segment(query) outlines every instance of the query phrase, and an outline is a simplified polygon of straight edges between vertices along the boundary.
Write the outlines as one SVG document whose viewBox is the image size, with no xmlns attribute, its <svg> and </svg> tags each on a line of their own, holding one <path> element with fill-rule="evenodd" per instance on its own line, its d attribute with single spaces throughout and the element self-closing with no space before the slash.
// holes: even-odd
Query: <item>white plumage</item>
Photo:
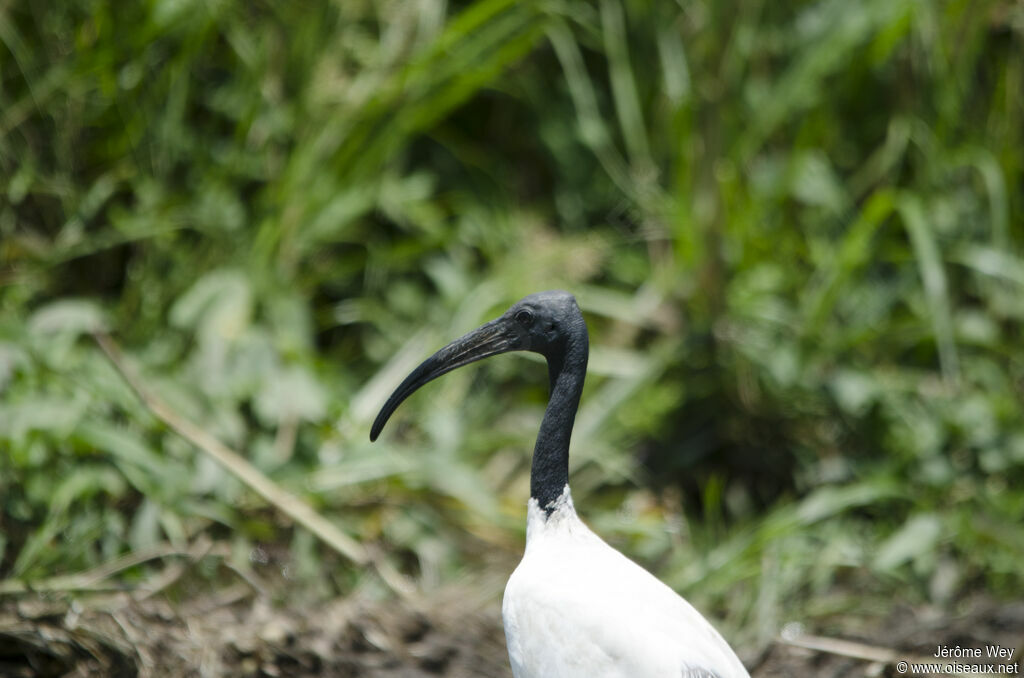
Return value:
<svg viewBox="0 0 1024 678">
<path fill-rule="evenodd" d="M 503 619 L 512 669 L 515 678 L 749 678 L 747 671 L 721 635 L 688 603 L 651 574 L 604 542 L 577 517 L 567 485 L 552 514 L 547 517 L 532 498 L 528 507 L 527 543 L 524 557 L 508 581 L 503 602 Z"/>
</svg>

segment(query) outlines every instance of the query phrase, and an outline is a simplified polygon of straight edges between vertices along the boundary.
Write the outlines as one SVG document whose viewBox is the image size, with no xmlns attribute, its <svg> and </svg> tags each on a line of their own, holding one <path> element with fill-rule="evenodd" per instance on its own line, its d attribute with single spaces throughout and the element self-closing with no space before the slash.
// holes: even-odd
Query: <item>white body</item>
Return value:
<svg viewBox="0 0 1024 678">
<path fill-rule="evenodd" d="M 749 674 L 722 636 L 686 601 L 644 569 L 606 544 L 577 518 L 567 485 L 548 519 L 533 498 L 528 507 L 527 542 L 524 556 L 508 582 L 503 601 L 503 620 L 514 678 L 749 678 Z"/>
</svg>

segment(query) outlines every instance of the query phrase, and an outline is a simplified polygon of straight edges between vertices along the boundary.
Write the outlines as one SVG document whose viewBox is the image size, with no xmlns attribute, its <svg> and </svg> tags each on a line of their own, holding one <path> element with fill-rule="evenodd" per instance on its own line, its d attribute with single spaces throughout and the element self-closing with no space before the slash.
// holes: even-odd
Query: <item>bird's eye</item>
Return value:
<svg viewBox="0 0 1024 678">
<path fill-rule="evenodd" d="M 529 327 L 533 323 L 534 317 L 533 313 L 526 309 L 522 309 L 517 311 L 514 317 L 518 323 L 525 327 Z"/>
</svg>

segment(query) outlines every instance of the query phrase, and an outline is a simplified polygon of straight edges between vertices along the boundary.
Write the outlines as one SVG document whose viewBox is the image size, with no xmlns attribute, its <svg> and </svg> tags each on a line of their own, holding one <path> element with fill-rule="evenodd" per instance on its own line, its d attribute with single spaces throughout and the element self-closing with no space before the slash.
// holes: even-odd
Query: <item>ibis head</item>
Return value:
<svg viewBox="0 0 1024 678">
<path fill-rule="evenodd" d="M 531 351 L 542 355 L 547 359 L 551 390 L 551 395 L 535 448 L 531 476 L 531 492 L 543 508 L 559 497 L 568 479 L 568 453 L 569 441 L 585 374 L 588 354 L 588 336 L 585 322 L 574 297 L 566 291 L 546 291 L 529 295 L 514 304 L 502 315 L 443 347 L 417 367 L 396 389 L 383 406 L 371 428 L 370 439 L 376 440 L 389 418 L 401 403 L 423 385 L 457 368 L 488 357 L 512 351 Z"/>
</svg>

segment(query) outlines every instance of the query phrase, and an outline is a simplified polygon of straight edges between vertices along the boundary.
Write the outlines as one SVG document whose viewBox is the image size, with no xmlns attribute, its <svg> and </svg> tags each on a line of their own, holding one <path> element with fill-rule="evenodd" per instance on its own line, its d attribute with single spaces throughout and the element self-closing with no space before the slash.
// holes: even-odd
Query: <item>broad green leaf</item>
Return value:
<svg viewBox="0 0 1024 678">
<path fill-rule="evenodd" d="M 69 333 L 74 335 L 99 331 L 106 329 L 106 323 L 103 312 L 97 303 L 88 300 L 80 299 L 63 299 L 49 304 L 37 310 L 31 317 L 28 324 L 30 332 L 38 336 L 43 336 L 56 333 Z"/>
<path fill-rule="evenodd" d="M 879 546 L 873 565 L 876 569 L 885 570 L 894 569 L 919 556 L 932 553 L 943 534 L 943 523 L 937 515 L 930 513 L 913 515 L 906 523 Z"/>
<path fill-rule="evenodd" d="M 292 366 L 279 370 L 265 380 L 255 402 L 257 412 L 264 421 L 275 424 L 294 420 L 311 421 L 320 421 L 326 415 L 327 397 L 325 391 L 316 378 L 308 369 L 298 366 Z"/>
</svg>

